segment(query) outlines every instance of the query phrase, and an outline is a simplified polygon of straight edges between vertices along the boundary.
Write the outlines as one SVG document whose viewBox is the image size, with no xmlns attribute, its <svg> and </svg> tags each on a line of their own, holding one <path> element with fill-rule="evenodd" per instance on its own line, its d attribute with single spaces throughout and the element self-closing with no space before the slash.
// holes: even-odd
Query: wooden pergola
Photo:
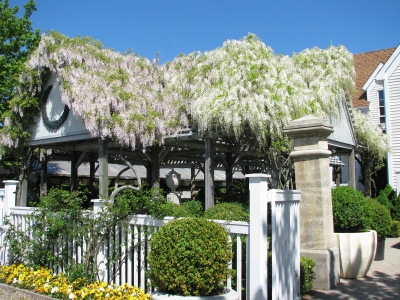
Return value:
<svg viewBox="0 0 400 300">
<path fill-rule="evenodd" d="M 73 134 L 68 138 L 61 142 L 57 139 L 43 143 L 32 141 L 29 146 L 44 149 L 52 149 L 53 153 L 49 159 L 54 160 L 66 160 L 71 161 L 71 183 L 70 187 L 71 191 L 76 190 L 78 185 L 78 168 L 84 162 L 90 164 L 90 186 L 95 182 L 94 174 L 98 169 L 99 177 L 99 197 L 108 199 L 108 163 L 123 164 L 127 162 L 132 165 L 144 165 L 147 170 L 147 182 L 151 187 L 158 188 L 160 181 L 160 168 L 190 168 L 192 177 L 191 184 L 191 190 L 193 194 L 195 186 L 194 180 L 196 169 L 200 169 L 204 174 L 205 196 L 206 209 L 214 205 L 214 168 L 225 169 L 226 175 L 226 190 L 227 200 L 232 197 L 233 174 L 235 170 L 240 170 L 245 174 L 261 168 L 263 159 L 257 159 L 255 152 L 249 145 L 241 145 L 231 137 L 216 132 L 211 135 L 205 136 L 199 134 L 197 130 L 189 128 L 177 134 L 166 137 L 163 146 L 153 146 L 144 148 L 140 146 L 133 150 L 122 146 L 110 139 L 92 138 L 82 138 L 82 136 Z M 48 159 L 44 159 L 42 163 L 41 186 L 41 195 L 45 194 L 47 189 L 47 165 Z M 128 165 L 125 170 L 129 169 Z"/>
</svg>

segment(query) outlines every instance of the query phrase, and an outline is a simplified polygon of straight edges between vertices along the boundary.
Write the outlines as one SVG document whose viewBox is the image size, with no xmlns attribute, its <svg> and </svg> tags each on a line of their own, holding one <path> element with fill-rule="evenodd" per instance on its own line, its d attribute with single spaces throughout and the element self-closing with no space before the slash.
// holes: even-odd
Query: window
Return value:
<svg viewBox="0 0 400 300">
<path fill-rule="evenodd" d="M 379 108 L 379 123 L 381 124 L 385 124 L 386 122 L 385 109 L 385 105 L 384 90 L 380 90 L 379 92 L 378 90 Z"/>
</svg>

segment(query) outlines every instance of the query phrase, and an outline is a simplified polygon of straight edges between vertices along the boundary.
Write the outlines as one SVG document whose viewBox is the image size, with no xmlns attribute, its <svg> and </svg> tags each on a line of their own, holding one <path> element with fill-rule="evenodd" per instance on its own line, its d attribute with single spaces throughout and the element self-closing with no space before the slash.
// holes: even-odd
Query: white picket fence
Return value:
<svg viewBox="0 0 400 300">
<path fill-rule="evenodd" d="M 267 203 L 271 202 L 272 215 L 270 228 L 272 229 L 272 299 L 301 299 L 300 288 L 299 209 L 300 191 L 268 190 L 267 175 L 261 174 L 248 175 L 250 183 L 250 223 L 245 222 L 213 220 L 226 228 L 231 239 L 236 237 L 236 261 L 230 264 L 235 264 L 236 274 L 236 289 L 241 292 L 243 282 L 247 283 L 245 299 L 257 300 L 262 299 L 268 299 L 268 254 L 268 240 Z M 115 235 L 105 243 L 97 257 L 97 263 L 103 280 L 121 285 L 127 282 L 148 291 L 153 291 L 145 272 L 148 268 L 146 257 L 150 250 L 147 242 L 153 233 L 173 218 L 159 220 L 146 215 L 131 215 L 120 227 L 116 228 Z M 25 231 L 27 227 L 27 216 L 33 212 L 34 208 L 20 207 L 15 207 L 15 197 L 16 181 L 5 181 L 5 188 L 0 190 L 1 210 L 2 216 L 0 224 L 4 228 L 3 218 L 8 215 L 13 225 Z M 71 248 L 71 257 L 75 262 L 80 263 L 85 245 L 75 245 L 73 241 L 68 241 L 67 245 Z M 123 258 L 117 266 L 106 261 L 108 251 L 118 245 Z M 4 235 L 0 235 L 0 258 L 2 264 L 7 263 L 7 249 Z M 95 216 L 101 210 L 102 200 L 92 200 L 94 205 L 93 212 Z M 246 240 L 246 256 L 242 251 L 243 247 L 242 240 Z M 232 288 L 232 278 L 227 278 L 227 286 Z M 114 278 L 111 274 L 117 274 Z M 247 274 L 242 278 L 243 273 Z"/>
</svg>

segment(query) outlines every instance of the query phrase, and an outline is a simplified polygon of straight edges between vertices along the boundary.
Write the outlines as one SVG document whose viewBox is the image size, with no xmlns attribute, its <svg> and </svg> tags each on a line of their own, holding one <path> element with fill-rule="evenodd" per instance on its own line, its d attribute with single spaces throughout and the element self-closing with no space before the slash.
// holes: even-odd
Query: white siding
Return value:
<svg viewBox="0 0 400 300">
<path fill-rule="evenodd" d="M 379 123 L 379 109 L 378 90 L 383 90 L 383 84 L 373 83 L 374 86 L 368 91 L 368 93 L 367 98 L 370 103 L 369 106 L 369 110 L 370 122 L 373 124 L 378 125 Z"/>
<path fill-rule="evenodd" d="M 400 64 L 395 71 L 391 75 L 387 83 L 387 96 L 390 103 L 390 137 L 391 145 L 392 163 L 392 167 L 390 171 L 392 175 L 392 180 L 391 184 L 393 188 L 396 188 L 396 176 L 395 171 L 400 171 Z"/>
</svg>

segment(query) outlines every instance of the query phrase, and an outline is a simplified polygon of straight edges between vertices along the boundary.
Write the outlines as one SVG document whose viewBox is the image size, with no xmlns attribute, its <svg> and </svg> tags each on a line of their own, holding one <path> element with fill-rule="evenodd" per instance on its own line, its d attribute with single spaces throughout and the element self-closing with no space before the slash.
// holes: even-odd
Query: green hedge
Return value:
<svg viewBox="0 0 400 300">
<path fill-rule="evenodd" d="M 248 210 L 244 208 L 241 204 L 237 203 L 221 203 L 213 206 L 207 210 L 204 214 L 204 218 L 209 219 L 219 220 L 238 221 L 242 221 L 249 222 L 249 214 Z"/>
<path fill-rule="evenodd" d="M 174 203 L 168 202 L 164 203 L 160 203 L 159 205 L 153 207 L 151 211 L 150 210 L 151 216 L 152 216 L 158 219 L 163 219 L 166 217 L 173 217 L 177 218 L 186 217 L 193 217 L 193 214 L 185 207 Z"/>
<path fill-rule="evenodd" d="M 396 220 L 392 220 L 390 233 L 389 233 L 388 237 L 395 238 L 400 237 L 400 221 Z"/>
<path fill-rule="evenodd" d="M 378 202 L 377 200 L 373 199 L 368 199 L 371 209 L 371 229 L 376 230 L 379 238 L 386 238 L 389 234 L 390 236 L 392 221 L 390 211 L 388 208 Z"/>
</svg>

